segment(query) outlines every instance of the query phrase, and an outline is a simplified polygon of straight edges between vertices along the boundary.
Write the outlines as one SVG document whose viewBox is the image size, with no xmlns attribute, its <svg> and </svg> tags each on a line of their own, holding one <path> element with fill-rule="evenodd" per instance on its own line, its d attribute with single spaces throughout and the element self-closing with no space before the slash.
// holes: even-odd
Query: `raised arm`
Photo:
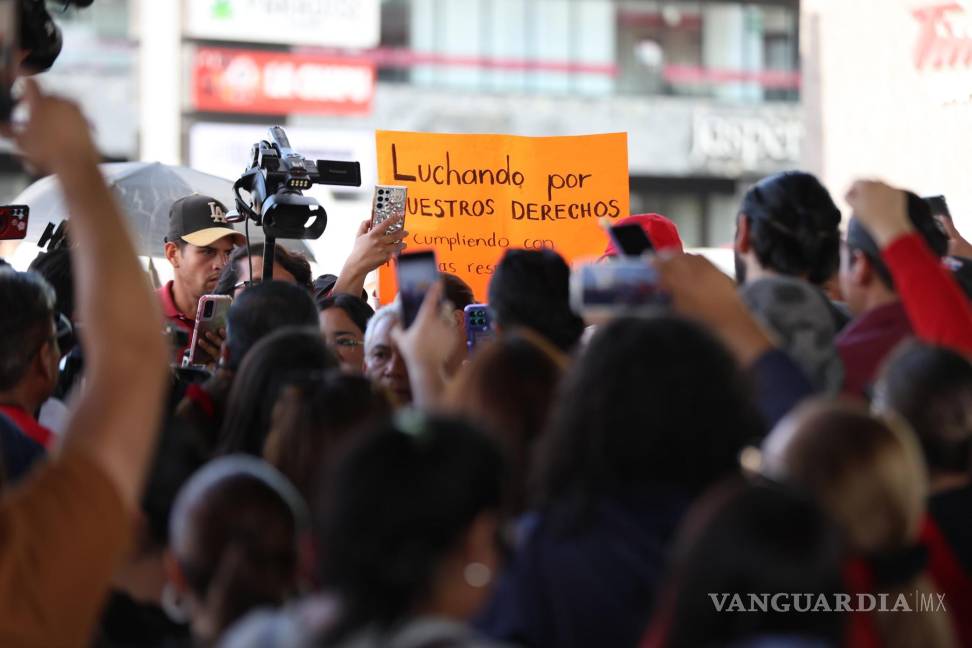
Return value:
<svg viewBox="0 0 972 648">
<path fill-rule="evenodd" d="M 78 249 L 73 257 L 78 309 L 84 328 L 81 335 L 86 364 L 86 386 L 73 406 L 64 444 L 64 453 L 80 450 L 88 454 L 111 479 L 126 504 L 135 510 L 159 424 L 167 374 L 166 356 L 158 306 L 135 252 L 126 223 L 97 166 L 98 156 L 84 118 L 74 103 L 41 94 L 35 83 L 26 81 L 25 100 L 30 109 L 30 121 L 16 137 L 20 149 L 35 166 L 58 175 L 71 217 L 71 236 Z"/>
<path fill-rule="evenodd" d="M 854 216 L 866 227 L 882 250 L 882 257 L 895 281 L 895 287 L 918 337 L 930 343 L 951 348 L 972 356 L 972 307 L 951 274 L 934 255 L 916 231 L 907 214 L 906 193 L 880 182 L 860 181 L 853 185 L 847 196 L 847 200 L 854 210 Z"/>
</svg>

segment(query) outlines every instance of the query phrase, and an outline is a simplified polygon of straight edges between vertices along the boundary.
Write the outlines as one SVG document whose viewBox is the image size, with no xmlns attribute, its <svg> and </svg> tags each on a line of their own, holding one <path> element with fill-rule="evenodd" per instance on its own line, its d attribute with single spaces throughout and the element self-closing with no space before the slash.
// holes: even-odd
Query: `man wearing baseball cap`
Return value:
<svg viewBox="0 0 972 648">
<path fill-rule="evenodd" d="M 211 197 L 194 194 L 175 201 L 170 209 L 169 232 L 165 237 L 164 252 L 174 271 L 174 278 L 157 291 L 166 320 L 190 335 L 194 327 L 197 305 L 201 296 L 212 292 L 234 246 L 243 243 L 243 237 L 226 221 L 226 208 L 221 202 Z M 198 341 L 210 357 L 217 358 L 223 340 L 221 335 L 208 333 L 206 338 Z"/>
</svg>

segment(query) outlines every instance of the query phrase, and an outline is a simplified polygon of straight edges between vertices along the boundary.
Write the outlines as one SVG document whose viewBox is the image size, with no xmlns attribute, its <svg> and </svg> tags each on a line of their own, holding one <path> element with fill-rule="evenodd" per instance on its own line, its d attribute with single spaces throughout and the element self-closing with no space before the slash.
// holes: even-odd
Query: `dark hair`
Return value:
<svg viewBox="0 0 972 648">
<path fill-rule="evenodd" d="M 570 269 L 561 256 L 550 250 L 508 250 L 497 266 L 489 285 L 489 303 L 498 325 L 505 329 L 511 329 L 517 326 L 525 326 L 542 335 L 562 350 L 568 351 L 576 345 L 584 330 L 584 321 L 571 310 L 569 302 Z"/>
<path fill-rule="evenodd" d="M 464 310 L 466 306 L 475 303 L 475 297 L 472 288 L 458 276 L 448 273 L 441 273 L 441 277 L 443 281 L 445 297 L 451 302 L 456 310 Z"/>
<path fill-rule="evenodd" d="M 920 441 L 925 459 L 932 472 L 960 473 L 967 474 L 972 470 L 972 420 L 969 413 L 972 409 L 972 364 L 963 356 L 951 350 L 911 340 L 898 348 L 888 360 L 881 371 L 875 390 L 875 407 L 880 411 L 892 410 L 908 421 Z"/>
<path fill-rule="evenodd" d="M 226 343 L 228 351 L 227 369 L 237 370 L 252 347 L 270 333 L 287 326 L 318 326 L 318 315 L 314 304 L 306 290 L 286 282 L 275 281 L 261 282 L 244 291 L 234 301 L 227 315 L 227 336 Z"/>
<path fill-rule="evenodd" d="M 355 325 L 359 328 L 363 335 L 367 327 L 368 322 L 375 313 L 374 309 L 364 301 L 354 296 L 346 294 L 340 293 L 322 299 L 318 305 L 318 310 L 322 312 L 334 307 L 338 308 L 345 312 Z"/>
<path fill-rule="evenodd" d="M 20 382 L 43 343 L 51 335 L 56 301 L 54 291 L 42 276 L 33 272 L 20 272 L 4 267 L 0 272 L 0 390 L 9 390 Z"/>
<path fill-rule="evenodd" d="M 664 602 L 656 619 L 665 636 L 665 648 L 694 648 L 698 646 L 723 646 L 771 635 L 812 637 L 839 644 L 842 637 L 842 624 L 839 612 L 776 611 L 770 607 L 773 594 L 812 596 L 811 605 L 820 595 L 829 596 L 842 591 L 841 572 L 842 548 L 838 529 L 812 500 L 780 487 L 767 484 L 751 485 L 735 482 L 720 485 L 692 506 L 673 545 L 677 550 L 662 598 Z M 724 604 L 727 608 L 736 594 L 747 609 L 766 604 L 767 612 L 753 613 L 718 610 L 711 596 L 726 597 Z"/>
<path fill-rule="evenodd" d="M 281 390 L 285 384 L 304 373 L 336 368 L 339 360 L 326 347 L 318 329 L 306 327 L 285 327 L 274 332 L 259 341 L 245 357 L 235 378 L 227 400 L 226 414 L 220 436 L 220 450 L 222 454 L 243 453 L 260 456 L 271 424 L 273 410 Z"/>
<path fill-rule="evenodd" d="M 477 350 L 450 386 L 447 397 L 448 405 L 457 412 L 482 423 L 485 431 L 498 440 L 505 451 L 511 470 L 511 508 L 515 513 L 526 509 L 527 480 L 532 470 L 532 458 L 536 445 L 547 426 L 564 369 L 563 363 L 528 339 L 516 334 L 507 334 Z"/>
<path fill-rule="evenodd" d="M 239 280 L 239 272 L 236 264 L 244 261 L 251 256 L 263 257 L 265 249 L 265 244 L 261 242 L 235 247 L 227 260 L 227 265 L 223 268 L 214 293 L 232 295 Z M 294 277 L 297 284 L 309 292 L 313 290 L 312 283 L 312 273 L 309 262 L 303 255 L 289 250 L 277 242 L 275 246 L 274 261 Z"/>
<path fill-rule="evenodd" d="M 480 432 L 459 420 L 441 417 L 426 417 L 413 412 L 410 417 L 388 422 L 361 438 L 335 471 L 331 483 L 326 487 L 320 519 L 321 584 L 341 598 L 341 617 L 325 638 L 324 645 L 334 644 L 363 626 L 373 624 L 384 630 L 407 617 L 429 596 L 433 581 L 443 561 L 479 515 L 502 510 L 503 463 L 498 448 Z"/>
<path fill-rule="evenodd" d="M 805 172 L 789 171 L 766 177 L 750 188 L 743 197 L 740 210 L 749 223 L 749 242 L 760 264 L 778 273 L 793 276 L 804 276 L 812 283 L 819 285 L 831 278 L 838 269 L 841 214 L 827 190 L 815 176 Z"/>
<path fill-rule="evenodd" d="M 306 531 L 307 512 L 296 491 L 282 476 L 263 462 L 250 457 L 230 456 L 211 462 L 194 475 L 180 492 L 173 509 L 170 548 L 178 561 L 190 589 L 200 601 L 217 598 L 210 595 L 213 588 L 218 588 L 221 593 L 219 606 L 213 610 L 217 635 L 251 610 L 263 606 L 279 606 L 296 593 L 299 562 L 299 535 Z M 203 641 L 216 637 L 198 637 Z"/>
<path fill-rule="evenodd" d="M 748 380 L 726 348 L 700 325 L 670 316 L 649 319 L 621 318 L 598 330 L 565 381 L 549 434 L 543 440 L 538 484 L 541 507 L 548 508 L 558 503 L 566 515 L 565 524 L 576 526 L 590 511 L 595 497 L 617 495 L 653 485 L 676 489 L 688 495 L 698 494 L 713 482 L 738 470 L 738 454 L 746 443 L 759 439 L 765 428 L 753 402 Z"/>
<path fill-rule="evenodd" d="M 56 296 L 56 310 L 73 320 L 75 308 L 75 297 L 70 248 L 62 247 L 49 252 L 41 252 L 30 264 L 29 269 L 43 276 L 53 289 Z"/>
<path fill-rule="evenodd" d="M 307 502 L 313 506 L 317 501 L 317 490 L 323 477 L 342 448 L 357 430 L 391 414 L 391 406 L 385 397 L 364 377 L 344 374 L 339 370 L 331 370 L 285 388 L 277 402 L 272 427 L 263 449 L 263 457 L 292 482 Z"/>
<path fill-rule="evenodd" d="M 912 192 L 906 192 L 907 217 L 930 250 L 938 257 L 944 257 L 948 248 L 948 237 L 935 219 L 927 202 Z M 866 256 L 881 282 L 890 290 L 896 290 L 892 276 L 881 255 L 880 247 L 865 227 L 856 217 L 852 217 L 847 228 L 847 246 L 850 251 L 859 251 Z"/>
</svg>

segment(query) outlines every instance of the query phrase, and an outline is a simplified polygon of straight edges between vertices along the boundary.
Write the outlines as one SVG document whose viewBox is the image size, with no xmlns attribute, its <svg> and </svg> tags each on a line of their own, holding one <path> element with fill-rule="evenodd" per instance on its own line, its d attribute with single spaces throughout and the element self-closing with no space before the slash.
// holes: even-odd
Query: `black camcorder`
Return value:
<svg viewBox="0 0 972 648">
<path fill-rule="evenodd" d="M 45 71 L 52 66 L 62 49 L 62 34 L 47 9 L 45 0 L 0 0 L 0 122 L 8 121 L 16 103 L 11 94 L 11 86 L 21 74 L 33 74 Z M 60 0 L 65 9 L 72 5 L 81 8 L 90 6 L 94 0 Z"/>
<path fill-rule="evenodd" d="M 315 184 L 345 186 L 360 186 L 361 176 L 359 162 L 322 160 L 310 161 L 292 149 L 284 129 L 275 125 L 269 129 L 269 141 L 262 141 L 252 146 L 250 167 L 234 184 L 238 221 L 250 218 L 263 227 L 266 238 L 318 239 L 324 231 L 327 223 L 327 212 L 315 199 L 301 194 Z M 250 193 L 250 202 L 240 195 L 241 189 Z"/>
</svg>

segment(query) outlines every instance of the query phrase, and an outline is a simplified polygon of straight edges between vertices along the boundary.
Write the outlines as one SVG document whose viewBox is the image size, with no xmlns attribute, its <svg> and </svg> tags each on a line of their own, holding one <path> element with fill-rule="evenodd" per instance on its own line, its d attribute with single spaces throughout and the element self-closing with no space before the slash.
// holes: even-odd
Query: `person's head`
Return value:
<svg viewBox="0 0 972 648">
<path fill-rule="evenodd" d="M 263 457 L 290 480 L 309 503 L 314 504 L 318 497 L 317 491 L 323 476 L 331 466 L 341 450 L 359 429 L 374 423 L 390 414 L 391 408 L 384 394 L 376 390 L 369 380 L 359 375 L 348 375 L 335 369 L 300 381 L 284 389 L 276 404 L 271 429 L 263 449 Z"/>
<path fill-rule="evenodd" d="M 446 403 L 450 409 L 482 424 L 485 431 L 498 440 L 509 461 L 512 481 L 511 503 L 515 511 L 526 509 L 526 485 L 532 469 L 532 456 L 540 436 L 545 430 L 566 365 L 565 359 L 549 352 L 525 337 L 514 333 L 500 337 L 478 349 L 449 387 Z"/>
<path fill-rule="evenodd" d="M 359 374 L 363 372 L 365 359 L 364 338 L 368 323 L 375 313 L 371 306 L 357 297 L 346 294 L 337 294 L 323 299 L 318 303 L 320 328 L 327 344 L 338 356 L 343 370 L 349 373 Z"/>
<path fill-rule="evenodd" d="M 823 285 L 838 269 L 840 212 L 826 189 L 815 176 L 805 172 L 791 171 L 776 174 L 765 178 L 750 188 L 743 197 L 738 218 L 734 248 L 737 280 L 741 284 L 761 274 L 779 274 L 804 278 L 814 285 Z"/>
<path fill-rule="evenodd" d="M 483 433 L 456 419 L 424 416 L 410 410 L 364 435 L 335 470 L 325 490 L 319 518 L 320 583 L 339 597 L 341 617 L 322 643 L 328 646 L 370 624 L 384 631 L 420 613 L 465 621 L 486 602 L 500 562 L 497 541 L 502 522 L 504 469 L 500 451 Z"/>
<path fill-rule="evenodd" d="M 840 281 L 841 291 L 849 308 L 854 315 L 859 315 L 877 306 L 898 299 L 891 273 L 882 259 L 880 248 L 872 236 L 856 217 L 852 217 L 848 225 L 845 245 L 841 246 L 840 265 Z M 934 218 L 926 202 L 912 192 L 906 192 L 908 217 L 914 227 L 934 254 L 941 257 L 947 253 L 948 237 Z"/>
<path fill-rule="evenodd" d="M 446 365 L 447 374 L 453 375 L 467 358 L 468 353 L 465 330 L 465 308 L 470 305 L 476 303 L 474 293 L 468 284 L 456 275 L 442 272 L 441 277 L 443 282 L 445 297 L 453 306 L 452 317 L 459 334 L 456 339 L 455 347 Z"/>
<path fill-rule="evenodd" d="M 233 251 L 222 271 L 215 289 L 216 293 L 238 296 L 249 286 L 253 285 L 263 278 L 265 243 L 253 243 L 248 246 L 241 246 Z M 273 280 L 294 284 L 302 287 L 308 292 L 312 291 L 311 269 L 308 260 L 298 253 L 289 251 L 278 242 L 274 250 Z"/>
<path fill-rule="evenodd" d="M 272 332 L 287 326 L 311 327 L 317 324 L 316 308 L 307 291 L 290 283 L 274 280 L 267 282 L 262 282 L 243 292 L 235 299 L 227 314 L 227 336 L 224 347 L 223 367 L 236 372 L 254 345 Z"/>
<path fill-rule="evenodd" d="M 49 252 L 42 252 L 30 263 L 29 270 L 42 275 L 55 292 L 56 298 L 56 310 L 71 320 L 75 321 L 75 296 L 73 274 L 71 262 L 71 250 L 67 247 L 62 247 Z"/>
<path fill-rule="evenodd" d="M 60 352 L 55 321 L 55 295 L 49 284 L 38 274 L 31 272 L 19 272 L 7 267 L 0 269 L 0 393 L 16 392 L 19 401 L 29 404 L 31 408 L 39 407 L 53 392 L 57 384 Z"/>
<path fill-rule="evenodd" d="M 377 385 L 385 389 L 396 406 L 407 405 L 412 401 L 412 393 L 407 368 L 397 346 L 392 339 L 392 331 L 400 326 L 401 318 L 398 302 L 379 308 L 368 324 L 364 337 L 365 367 L 365 375 Z"/>
<path fill-rule="evenodd" d="M 784 636 L 821 642 L 825 645 L 839 645 L 843 636 L 839 612 L 797 612 L 792 595 L 829 597 L 842 591 L 841 573 L 843 549 L 837 527 L 813 501 L 779 485 L 747 484 L 737 479 L 717 485 L 690 508 L 672 545 L 676 549 L 651 630 L 665 635 L 660 644 L 670 648 L 694 648 L 698 646 L 761 645 L 758 640 Z M 738 595 L 746 609 L 767 603 L 765 613 L 732 613 L 715 607 L 711 595 L 724 599 L 727 609 Z M 774 604 L 773 595 L 785 595 Z M 752 603 L 751 594 L 761 603 Z"/>
<path fill-rule="evenodd" d="M 309 529 L 309 515 L 300 496 L 289 482 L 268 464 L 255 458 L 236 455 L 215 460 L 193 475 L 180 492 L 172 510 L 167 571 L 168 580 L 167 609 L 184 614 L 191 621 L 194 638 L 202 644 L 211 643 L 235 621 L 257 607 L 278 606 L 297 593 L 301 561 L 299 546 L 300 537 Z"/>
<path fill-rule="evenodd" d="M 780 348 L 787 352 L 800 366 L 818 392 L 830 394 L 838 394 L 843 384 L 843 367 L 835 347 L 836 328 L 830 306 L 821 292 L 804 280 L 785 276 L 767 276 L 745 283 L 739 291 L 741 297 L 755 317 L 775 336 Z"/>
<path fill-rule="evenodd" d="M 748 381 L 727 349 L 706 330 L 688 321 L 669 316 L 646 319 L 622 317 L 599 329 L 566 377 L 550 428 L 541 445 L 539 483 L 540 506 L 547 507 L 565 501 L 570 511 L 585 511 L 593 499 L 659 487 L 693 497 L 717 480 L 738 470 L 738 455 L 744 444 L 762 436 L 763 424 L 753 402 Z"/>
<path fill-rule="evenodd" d="M 656 252 L 667 251 L 678 253 L 684 252 L 683 244 L 677 227 L 675 223 L 663 215 L 654 213 L 632 215 L 614 222 L 612 226 L 629 225 L 637 225 L 642 228 Z M 610 239 L 602 257 L 615 257 L 619 254 L 614 241 Z"/>
<path fill-rule="evenodd" d="M 927 478 L 919 445 L 913 434 L 902 421 L 874 417 L 863 406 L 838 402 L 810 402 L 802 405 L 780 422 L 768 439 L 764 454 L 768 461 L 764 472 L 809 493 L 838 525 L 847 546 L 854 557 L 855 570 L 848 572 L 852 587 L 860 591 L 888 592 L 893 600 L 898 594 L 931 596 L 930 583 L 927 576 L 927 549 L 919 543 L 919 532 L 926 512 Z M 881 638 L 886 646 L 952 646 L 948 618 L 943 613 L 876 615 L 875 620 Z"/>
<path fill-rule="evenodd" d="M 496 326 L 505 331 L 521 326 L 531 329 L 543 336 L 562 350 L 569 351 L 577 344 L 584 330 L 584 321 L 571 310 L 569 299 L 570 270 L 563 258 L 552 250 L 508 250 L 496 268 L 489 285 L 489 304 L 495 316 Z"/>
<path fill-rule="evenodd" d="M 972 477 L 972 363 L 962 355 L 951 350 L 918 342 L 909 342 L 897 350 L 883 367 L 876 385 L 873 406 L 877 412 L 884 414 L 893 412 L 904 418 L 911 426 L 919 439 L 933 483 L 947 477 L 951 481 L 968 482 Z"/>
<path fill-rule="evenodd" d="M 327 348 L 317 328 L 308 327 L 284 327 L 268 335 L 255 344 L 243 360 L 236 375 L 228 397 L 225 416 L 221 433 L 220 448 L 223 454 L 242 453 L 260 456 L 271 425 L 274 406 L 283 387 L 304 375 L 337 367 L 338 360 Z"/>
<path fill-rule="evenodd" d="M 234 247 L 243 242 L 243 236 L 227 223 L 225 206 L 214 198 L 194 194 L 174 202 L 169 213 L 169 231 L 164 240 L 164 255 L 173 267 L 174 281 L 182 292 L 197 300 L 202 295 L 212 293 Z"/>
</svg>

